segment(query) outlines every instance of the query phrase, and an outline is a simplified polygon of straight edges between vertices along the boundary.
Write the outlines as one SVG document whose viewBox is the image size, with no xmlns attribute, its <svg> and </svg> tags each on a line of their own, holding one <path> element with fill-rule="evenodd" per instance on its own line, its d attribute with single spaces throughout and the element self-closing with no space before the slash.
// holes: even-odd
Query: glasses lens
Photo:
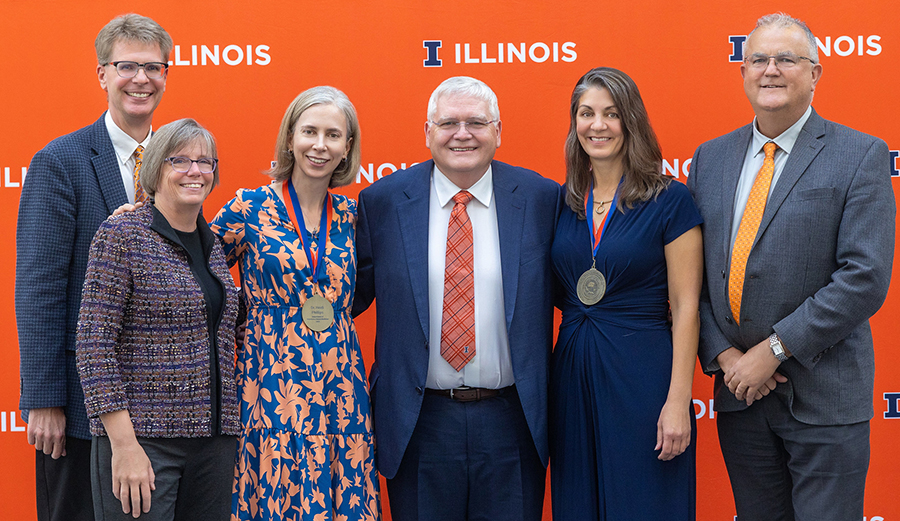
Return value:
<svg viewBox="0 0 900 521">
<path fill-rule="evenodd" d="M 216 161 L 211 158 L 202 158 L 199 160 L 197 162 L 199 169 L 202 173 L 210 173 L 214 171 Z"/>
<path fill-rule="evenodd" d="M 116 63 L 116 68 L 118 75 L 124 78 L 130 78 L 135 76 L 137 72 L 138 68 L 138 64 L 135 62 L 125 61 L 121 61 Z"/>
<path fill-rule="evenodd" d="M 163 74 L 165 69 L 162 63 L 155 63 L 151 62 L 144 65 L 144 69 L 145 73 L 149 78 L 153 79 L 157 79 L 161 78 Z"/>
<path fill-rule="evenodd" d="M 192 163 L 190 159 L 183 157 L 173 157 L 169 159 L 170 163 L 175 171 L 182 173 L 189 171 Z"/>
</svg>

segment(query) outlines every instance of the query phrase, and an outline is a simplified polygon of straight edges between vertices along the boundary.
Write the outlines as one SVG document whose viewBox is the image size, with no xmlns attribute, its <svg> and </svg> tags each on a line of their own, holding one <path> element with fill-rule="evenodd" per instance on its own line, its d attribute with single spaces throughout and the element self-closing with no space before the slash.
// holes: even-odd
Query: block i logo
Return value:
<svg viewBox="0 0 900 521">
<path fill-rule="evenodd" d="M 442 45 L 442 40 L 423 40 L 423 46 L 426 50 L 426 58 L 423 63 L 424 67 L 442 67 L 442 62 L 438 56 L 438 50 Z"/>
</svg>

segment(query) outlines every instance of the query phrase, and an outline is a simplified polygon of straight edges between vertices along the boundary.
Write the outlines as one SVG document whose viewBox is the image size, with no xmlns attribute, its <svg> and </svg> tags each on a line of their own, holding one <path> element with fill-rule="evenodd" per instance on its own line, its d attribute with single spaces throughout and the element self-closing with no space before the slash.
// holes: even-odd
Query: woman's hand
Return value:
<svg viewBox="0 0 900 521">
<path fill-rule="evenodd" d="M 691 408 L 686 404 L 667 401 L 664 405 L 660 414 L 657 426 L 657 443 L 655 449 L 661 451 L 658 457 L 659 460 L 668 461 L 683 453 L 690 444 L 691 434 L 691 424 L 690 420 Z"/>
<path fill-rule="evenodd" d="M 115 497 L 121 501 L 124 514 L 131 513 L 134 518 L 138 518 L 142 512 L 148 514 L 151 504 L 151 491 L 155 490 L 155 475 L 150 461 L 145 452 L 135 439 L 134 442 L 121 447 L 113 447 L 112 452 L 112 489 Z"/>
<path fill-rule="evenodd" d="M 151 504 L 151 491 L 155 490 L 155 476 L 150 460 L 136 438 L 129 411 L 125 409 L 101 414 L 100 418 L 109 437 L 111 448 L 112 491 L 116 498 L 121 501 L 124 514 L 131 513 L 134 518 L 138 518 L 142 512 L 148 514 Z"/>
</svg>

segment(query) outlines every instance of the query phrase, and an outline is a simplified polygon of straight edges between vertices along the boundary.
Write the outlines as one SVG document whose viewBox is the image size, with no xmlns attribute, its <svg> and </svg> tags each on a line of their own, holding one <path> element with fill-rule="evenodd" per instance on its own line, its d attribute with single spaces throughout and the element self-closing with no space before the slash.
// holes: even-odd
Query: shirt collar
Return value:
<svg viewBox="0 0 900 521">
<path fill-rule="evenodd" d="M 145 139 L 139 143 L 117 126 L 113 120 L 109 111 L 107 111 L 104 118 L 105 124 L 116 154 L 121 164 L 125 164 L 131 158 L 139 144 L 146 148 L 152 134 L 152 128 Z"/>
<path fill-rule="evenodd" d="M 439 170 L 436 164 L 433 170 L 433 183 L 440 207 L 446 206 L 458 192 L 462 189 L 457 186 Z M 466 190 L 478 201 L 485 207 L 490 207 L 490 203 L 493 195 L 492 170 L 490 165 L 484 175 L 472 186 Z"/>
<path fill-rule="evenodd" d="M 790 155 L 791 150 L 799 136 L 800 132 L 812 113 L 811 104 L 802 116 L 795 123 L 774 139 L 770 139 L 764 135 L 758 130 L 756 117 L 754 117 L 752 128 L 753 130 L 753 147 L 754 155 L 761 153 L 766 142 L 772 141 L 783 151 Z"/>
</svg>

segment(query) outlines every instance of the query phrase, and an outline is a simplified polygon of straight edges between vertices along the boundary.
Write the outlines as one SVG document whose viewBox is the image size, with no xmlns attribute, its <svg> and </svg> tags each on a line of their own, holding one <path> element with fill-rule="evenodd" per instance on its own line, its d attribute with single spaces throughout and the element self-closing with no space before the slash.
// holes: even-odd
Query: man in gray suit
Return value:
<svg viewBox="0 0 900 521">
<path fill-rule="evenodd" d="M 862 520 L 865 482 L 869 458 L 869 421 L 873 415 L 874 354 L 869 319 L 883 303 L 889 286 L 894 245 L 895 203 L 890 180 L 888 147 L 883 141 L 821 118 L 810 105 L 821 74 L 815 38 L 803 22 L 778 13 L 761 18 L 747 40 L 741 69 L 745 92 L 757 116 L 752 123 L 700 146 L 693 157 L 688 183 L 702 214 L 706 271 L 701 302 L 700 361 L 705 371 L 715 375 L 715 405 L 720 443 L 731 481 L 739 521 L 811 519 Z"/>
</svg>

